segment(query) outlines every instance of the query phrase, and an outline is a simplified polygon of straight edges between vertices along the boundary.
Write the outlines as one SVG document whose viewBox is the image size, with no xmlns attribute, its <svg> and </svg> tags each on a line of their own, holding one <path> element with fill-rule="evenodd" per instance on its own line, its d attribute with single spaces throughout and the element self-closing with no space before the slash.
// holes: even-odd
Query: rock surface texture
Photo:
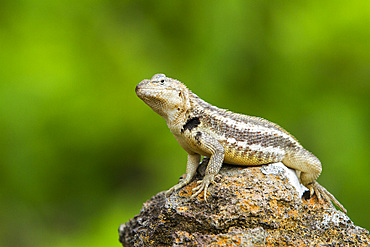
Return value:
<svg viewBox="0 0 370 247">
<path fill-rule="evenodd" d="M 188 185 L 166 198 L 162 191 L 145 203 L 140 213 L 128 222 L 119 226 L 119 239 L 123 246 L 370 246 L 370 236 L 367 230 L 355 225 L 346 214 L 335 209 L 332 205 L 317 201 L 316 195 L 310 199 L 301 199 L 297 191 L 288 180 L 285 171 L 274 164 L 254 167 L 241 167 L 224 164 L 216 180 L 217 184 L 210 187 L 206 203 L 202 195 L 191 201 L 192 190 L 196 185 L 196 181 L 204 176 L 205 164 L 199 166 L 197 178 Z"/>
</svg>

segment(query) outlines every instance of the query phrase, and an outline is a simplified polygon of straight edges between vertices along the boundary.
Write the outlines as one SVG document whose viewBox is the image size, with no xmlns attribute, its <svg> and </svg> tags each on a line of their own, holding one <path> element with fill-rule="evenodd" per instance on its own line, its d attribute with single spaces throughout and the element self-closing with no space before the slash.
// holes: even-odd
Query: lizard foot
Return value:
<svg viewBox="0 0 370 247">
<path fill-rule="evenodd" d="M 189 183 L 186 179 L 182 179 L 184 180 L 180 180 L 180 182 L 172 187 L 168 190 L 165 192 L 165 196 L 168 197 L 171 193 L 180 189 Z"/>
<path fill-rule="evenodd" d="M 315 180 L 314 182 L 308 185 L 307 186 L 310 191 L 311 196 L 312 196 L 314 192 L 318 198 L 319 201 L 323 200 L 329 203 L 331 203 L 332 200 L 336 206 L 337 205 L 343 212 L 347 214 L 347 211 L 341 203 L 329 192 L 322 186 L 317 182 Z"/>
<path fill-rule="evenodd" d="M 198 186 L 194 188 L 193 187 L 193 191 L 197 191 L 191 197 L 191 199 L 193 199 L 203 191 L 204 191 L 204 200 L 207 201 L 207 191 L 210 184 L 216 184 L 214 180 L 215 176 L 216 175 L 207 174 L 203 179 L 203 180 L 197 182 Z"/>
</svg>

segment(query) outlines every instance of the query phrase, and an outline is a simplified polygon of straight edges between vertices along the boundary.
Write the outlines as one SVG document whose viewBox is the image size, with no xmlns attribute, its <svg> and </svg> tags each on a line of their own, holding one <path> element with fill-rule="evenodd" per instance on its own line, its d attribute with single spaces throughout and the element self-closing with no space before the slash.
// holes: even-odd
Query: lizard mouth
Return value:
<svg viewBox="0 0 370 247">
<path fill-rule="evenodd" d="M 169 88 L 160 88 L 146 87 L 139 84 L 139 85 L 136 86 L 135 91 L 137 95 L 141 98 L 142 97 L 153 97 L 153 96 L 157 97 L 163 93 L 164 91 L 173 90 L 175 89 Z"/>
<path fill-rule="evenodd" d="M 154 89 L 150 87 L 139 87 L 139 85 L 138 85 L 135 90 L 136 93 L 139 94 L 155 94 L 156 92 L 160 92 L 164 90 L 162 89 Z"/>
<path fill-rule="evenodd" d="M 139 98 L 144 101 L 149 101 L 155 99 L 159 99 L 163 98 L 163 91 L 166 91 L 163 89 L 155 89 L 147 87 L 136 87 L 136 93 Z"/>
</svg>

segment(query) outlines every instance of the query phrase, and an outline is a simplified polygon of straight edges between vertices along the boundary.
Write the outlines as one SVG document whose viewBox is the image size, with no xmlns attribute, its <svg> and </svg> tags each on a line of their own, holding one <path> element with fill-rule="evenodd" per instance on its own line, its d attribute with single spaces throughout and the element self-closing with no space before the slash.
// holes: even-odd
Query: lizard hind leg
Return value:
<svg viewBox="0 0 370 247">
<path fill-rule="evenodd" d="M 302 148 L 303 149 L 295 149 L 287 150 L 286 154 L 282 162 L 288 167 L 294 169 L 298 171 L 299 177 L 300 182 L 305 186 L 310 187 L 309 185 L 315 181 L 319 176 L 322 170 L 321 162 L 318 158 L 308 151 Z M 311 186 L 310 191 L 311 197 L 315 190 Z"/>
<path fill-rule="evenodd" d="M 296 170 L 300 171 L 300 182 L 310 190 L 310 196 L 316 195 L 319 201 L 323 200 L 331 204 L 332 200 L 343 212 L 347 212 L 343 206 L 335 197 L 316 181 L 320 174 L 322 170 L 321 163 L 318 158 L 308 151 L 302 148 L 301 150 L 289 150 L 282 162 L 287 166 Z"/>
</svg>

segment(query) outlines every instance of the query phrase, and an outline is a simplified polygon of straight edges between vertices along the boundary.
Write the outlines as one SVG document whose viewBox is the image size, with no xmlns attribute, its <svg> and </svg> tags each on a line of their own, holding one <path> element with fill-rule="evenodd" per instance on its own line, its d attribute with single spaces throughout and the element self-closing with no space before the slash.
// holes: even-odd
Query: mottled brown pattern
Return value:
<svg viewBox="0 0 370 247">
<path fill-rule="evenodd" d="M 196 187 L 196 180 L 203 178 L 199 173 L 194 181 L 184 188 L 173 193 L 169 198 L 162 191 L 143 204 L 140 213 L 119 227 L 119 238 L 123 246 L 229 246 L 328 246 L 370 246 L 370 236 L 367 230 L 355 225 L 345 214 L 337 210 L 329 203 L 319 203 L 316 196 L 310 199 L 301 199 L 286 177 L 285 173 L 267 174 L 263 172 L 272 165 L 246 168 L 224 165 L 218 176 L 217 184 L 210 189 L 208 204 L 202 195 L 191 201 L 192 189 Z M 205 171 L 205 166 L 201 165 L 198 171 Z"/>
</svg>

